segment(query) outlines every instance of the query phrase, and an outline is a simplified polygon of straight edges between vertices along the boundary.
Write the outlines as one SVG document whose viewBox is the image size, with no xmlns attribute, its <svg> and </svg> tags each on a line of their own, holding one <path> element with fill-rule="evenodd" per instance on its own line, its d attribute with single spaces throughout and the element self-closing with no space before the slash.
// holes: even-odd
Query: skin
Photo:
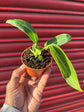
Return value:
<svg viewBox="0 0 84 112">
<path fill-rule="evenodd" d="M 5 104 L 7 104 L 21 111 L 22 112 L 37 112 L 37 111 L 39 108 L 41 101 L 42 95 L 48 79 L 51 71 L 51 67 L 48 68 L 43 74 L 41 78 L 37 79 L 35 77 L 31 78 L 30 78 L 26 72 L 26 70 L 23 64 L 22 66 L 17 69 L 13 71 L 12 76 L 8 84 L 7 83 L 6 93 Z"/>
</svg>

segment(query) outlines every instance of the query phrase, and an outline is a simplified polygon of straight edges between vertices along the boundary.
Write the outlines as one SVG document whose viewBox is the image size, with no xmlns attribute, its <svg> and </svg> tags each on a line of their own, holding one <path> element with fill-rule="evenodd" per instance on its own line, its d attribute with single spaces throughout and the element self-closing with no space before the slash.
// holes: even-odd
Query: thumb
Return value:
<svg viewBox="0 0 84 112">
<path fill-rule="evenodd" d="M 13 71 L 12 76 L 10 80 L 10 83 L 12 83 L 12 85 L 15 85 L 19 83 L 21 76 L 25 73 L 25 69 L 24 65 L 21 65 L 21 66 Z"/>
<path fill-rule="evenodd" d="M 38 89 L 42 94 L 45 87 L 49 77 L 51 72 L 51 65 L 44 73 L 41 78 L 38 84 Z"/>
</svg>

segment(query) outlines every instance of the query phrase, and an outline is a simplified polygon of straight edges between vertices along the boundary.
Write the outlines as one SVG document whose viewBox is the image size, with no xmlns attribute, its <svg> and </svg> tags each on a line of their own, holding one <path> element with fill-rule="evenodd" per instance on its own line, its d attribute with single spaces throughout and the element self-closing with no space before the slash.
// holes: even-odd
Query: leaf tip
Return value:
<svg viewBox="0 0 84 112">
<path fill-rule="evenodd" d="M 80 90 L 78 91 L 82 92 L 84 91 L 80 88 Z"/>
<path fill-rule="evenodd" d="M 83 91 L 79 85 L 79 88 L 73 88 L 81 92 L 83 92 Z"/>
<path fill-rule="evenodd" d="M 69 34 L 67 34 L 67 37 L 69 38 L 69 42 L 71 39 L 71 35 Z"/>
<path fill-rule="evenodd" d="M 10 19 L 5 22 L 8 23 L 9 23 Z"/>
<path fill-rule="evenodd" d="M 8 20 L 5 22 L 8 23 Z"/>
</svg>

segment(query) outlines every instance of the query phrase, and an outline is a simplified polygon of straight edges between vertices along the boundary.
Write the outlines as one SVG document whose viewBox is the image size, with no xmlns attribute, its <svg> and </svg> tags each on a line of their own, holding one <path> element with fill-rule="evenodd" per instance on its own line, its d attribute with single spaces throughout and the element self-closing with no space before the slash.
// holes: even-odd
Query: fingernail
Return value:
<svg viewBox="0 0 84 112">
<path fill-rule="evenodd" d="M 23 70 L 25 69 L 25 68 L 24 64 L 23 64 L 19 67 Z"/>
<path fill-rule="evenodd" d="M 37 78 L 35 77 L 31 77 L 31 78 L 34 82 Z"/>
</svg>

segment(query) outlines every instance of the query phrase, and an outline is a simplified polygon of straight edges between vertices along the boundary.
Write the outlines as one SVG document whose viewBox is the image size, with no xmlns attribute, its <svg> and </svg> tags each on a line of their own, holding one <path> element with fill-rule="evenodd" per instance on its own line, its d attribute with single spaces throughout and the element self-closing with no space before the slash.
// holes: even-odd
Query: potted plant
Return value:
<svg viewBox="0 0 84 112">
<path fill-rule="evenodd" d="M 72 64 L 64 52 L 59 46 L 64 44 L 70 41 L 71 40 L 71 36 L 68 34 L 61 34 L 56 36 L 49 40 L 45 42 L 44 47 L 39 47 L 37 43 L 38 41 L 38 36 L 33 27 L 27 22 L 23 20 L 19 19 L 10 19 L 5 22 L 9 24 L 10 24 L 16 27 L 28 35 L 33 42 L 34 44 L 28 48 L 23 51 L 21 57 L 22 62 L 23 62 L 26 67 L 28 74 L 33 77 L 33 76 L 38 77 L 40 77 L 44 70 L 48 68 L 50 65 L 52 61 L 52 58 L 53 57 L 59 68 L 61 72 L 63 77 L 70 86 L 79 91 L 83 91 L 82 90 L 79 84 L 76 72 Z M 37 74 L 38 72 L 39 76 Z M 50 56 L 52 55 L 52 57 Z"/>
</svg>

